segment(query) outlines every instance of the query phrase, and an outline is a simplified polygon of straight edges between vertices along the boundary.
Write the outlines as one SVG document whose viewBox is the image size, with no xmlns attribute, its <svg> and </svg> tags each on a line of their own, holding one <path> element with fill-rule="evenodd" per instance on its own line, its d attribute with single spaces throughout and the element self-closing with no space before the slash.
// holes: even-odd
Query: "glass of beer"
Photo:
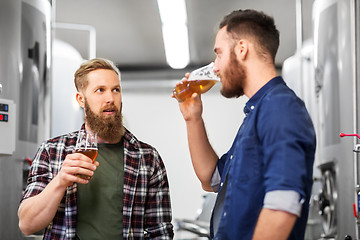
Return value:
<svg viewBox="0 0 360 240">
<path fill-rule="evenodd" d="M 213 71 L 214 64 L 213 62 L 205 66 L 195 70 L 191 72 L 189 77 L 187 81 L 182 82 L 176 86 L 173 90 L 173 94 L 179 102 L 183 102 L 187 99 L 193 95 L 191 94 L 195 93 L 201 94 L 206 92 L 212 88 L 216 83 L 220 81 L 220 79 Z"/>
<path fill-rule="evenodd" d="M 97 133 L 96 133 L 89 131 L 84 130 L 80 130 L 78 136 L 75 148 L 75 152 L 84 154 L 90 158 L 91 158 L 93 162 L 96 158 L 98 154 L 97 141 Z M 79 174 L 77 176 L 90 181 L 91 177 L 85 175 Z"/>
</svg>

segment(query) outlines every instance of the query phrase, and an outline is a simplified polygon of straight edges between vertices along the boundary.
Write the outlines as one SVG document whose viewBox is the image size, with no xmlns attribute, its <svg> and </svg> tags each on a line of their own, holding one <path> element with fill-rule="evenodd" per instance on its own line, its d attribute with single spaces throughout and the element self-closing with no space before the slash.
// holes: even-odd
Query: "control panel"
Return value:
<svg viewBox="0 0 360 240">
<path fill-rule="evenodd" d="M 3 154 L 12 155 L 15 150 L 16 128 L 15 129 L 16 123 L 16 107 L 15 103 L 11 100 L 5 99 L 1 99 L 0 97 L 0 154 Z"/>
</svg>

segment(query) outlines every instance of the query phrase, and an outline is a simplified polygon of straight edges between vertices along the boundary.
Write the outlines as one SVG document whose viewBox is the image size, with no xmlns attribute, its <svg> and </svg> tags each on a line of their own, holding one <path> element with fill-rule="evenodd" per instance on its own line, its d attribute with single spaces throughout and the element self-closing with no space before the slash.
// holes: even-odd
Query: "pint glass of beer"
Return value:
<svg viewBox="0 0 360 240">
<path fill-rule="evenodd" d="M 220 81 L 220 79 L 213 71 L 214 64 L 213 62 L 205 66 L 195 70 L 191 72 L 189 77 L 187 81 L 182 82 L 176 86 L 173 90 L 173 94 L 179 102 L 184 102 L 187 98 L 191 97 L 194 92 L 201 94 L 206 92 L 212 88 L 216 83 Z"/>
<path fill-rule="evenodd" d="M 84 130 L 80 130 L 78 136 L 78 137 L 75 148 L 75 152 L 84 154 L 90 158 L 91 158 L 93 162 L 96 158 L 98 154 L 97 141 L 97 133 L 96 133 L 89 131 Z M 92 178 L 89 176 L 79 174 L 78 176 L 84 179 L 89 180 Z"/>
</svg>

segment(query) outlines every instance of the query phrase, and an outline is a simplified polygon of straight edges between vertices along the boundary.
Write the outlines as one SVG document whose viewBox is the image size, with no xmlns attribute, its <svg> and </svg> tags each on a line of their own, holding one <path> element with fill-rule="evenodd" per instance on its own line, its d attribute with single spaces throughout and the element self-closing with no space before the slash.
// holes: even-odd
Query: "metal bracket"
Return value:
<svg viewBox="0 0 360 240">
<path fill-rule="evenodd" d="M 360 144 L 356 144 L 353 151 L 356 152 L 360 152 Z"/>
</svg>

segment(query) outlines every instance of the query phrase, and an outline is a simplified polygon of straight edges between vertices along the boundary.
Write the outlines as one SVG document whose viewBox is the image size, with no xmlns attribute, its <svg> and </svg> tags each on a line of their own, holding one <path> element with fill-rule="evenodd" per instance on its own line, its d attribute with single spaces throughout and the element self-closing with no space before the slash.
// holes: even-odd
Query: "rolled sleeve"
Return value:
<svg viewBox="0 0 360 240">
<path fill-rule="evenodd" d="M 217 193 L 219 190 L 221 181 L 221 177 L 217 166 L 212 176 L 211 181 L 211 186 L 214 192 Z"/>
<path fill-rule="evenodd" d="M 301 198 L 300 194 L 295 191 L 287 190 L 274 190 L 276 191 L 271 191 L 266 193 L 264 200 L 264 208 L 276 210 L 285 211 L 296 215 L 300 218 L 302 207 L 302 206 L 305 200 Z"/>
</svg>

